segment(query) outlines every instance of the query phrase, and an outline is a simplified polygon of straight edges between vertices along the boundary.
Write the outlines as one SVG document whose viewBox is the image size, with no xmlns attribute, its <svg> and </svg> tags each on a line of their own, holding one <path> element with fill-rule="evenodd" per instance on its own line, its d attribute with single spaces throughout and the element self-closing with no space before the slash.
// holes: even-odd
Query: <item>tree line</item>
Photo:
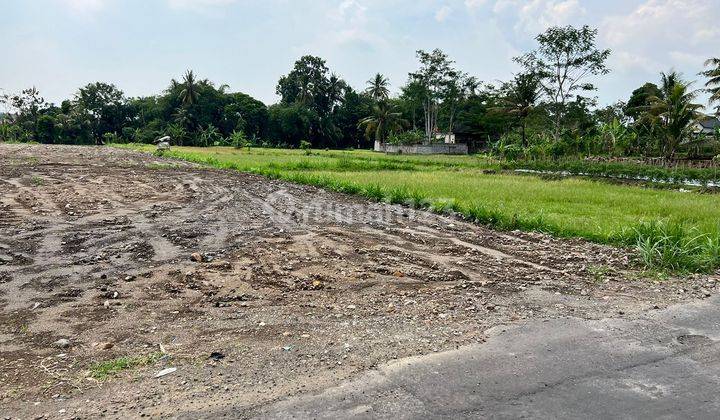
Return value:
<svg viewBox="0 0 720 420">
<path fill-rule="evenodd" d="M 228 85 L 218 85 L 189 71 L 158 95 L 130 99 L 114 84 L 95 82 L 80 88 L 73 97 L 57 105 L 46 102 L 35 87 L 0 97 L 8 112 L 0 117 L 0 141 L 29 141 L 64 144 L 95 144 L 113 142 L 149 143 L 168 135 L 175 144 L 198 146 L 227 145 L 241 146 L 298 147 L 307 142 L 318 148 L 367 148 L 376 140 L 397 143 L 433 142 L 441 133 L 455 133 L 508 158 L 545 158 L 569 155 L 668 156 L 698 156 L 708 147 L 718 153 L 719 131 L 712 136 L 700 136 L 694 131 L 697 123 L 720 113 L 720 58 L 710 58 L 700 75 L 705 79 L 702 88 L 673 71 L 661 74 L 657 82 L 649 81 L 628 95 L 629 100 L 598 108 L 593 80 L 610 72 L 606 64 L 611 51 L 596 47 L 597 30 L 590 27 L 552 27 L 536 37 L 537 48 L 514 59 L 522 70 L 505 82 L 483 82 L 459 69 L 443 50 L 417 51 L 418 68 L 410 74 L 397 95 L 390 95 L 390 81 L 380 73 L 372 77 L 359 91 L 329 69 L 322 57 L 302 56 L 286 76 L 281 77 L 276 86 L 279 102 L 269 106 L 244 93 L 230 91 Z M 710 94 L 709 114 L 697 99 L 702 89 Z"/>
</svg>

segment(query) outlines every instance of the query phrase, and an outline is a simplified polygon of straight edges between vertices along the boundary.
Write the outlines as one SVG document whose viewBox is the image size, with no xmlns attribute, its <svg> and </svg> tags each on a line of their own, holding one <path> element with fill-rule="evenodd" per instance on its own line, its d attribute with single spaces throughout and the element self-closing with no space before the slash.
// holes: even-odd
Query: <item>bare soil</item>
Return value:
<svg viewBox="0 0 720 420">
<path fill-rule="evenodd" d="M 114 148 L 0 144 L 0 416 L 62 418 L 166 416 L 211 417 L 230 408 L 241 417 L 251 417 L 260 407 L 292 395 L 316 392 L 393 359 L 442 351 L 482 341 L 487 328 L 531 319 L 633 317 L 680 302 L 705 298 L 719 291 L 717 275 L 653 280 L 639 270 L 631 252 L 576 240 L 560 240 L 536 233 L 500 232 L 465 222 L 451 215 L 436 215 L 242 173 L 221 171 Z M 161 360 L 98 379 L 95 364 L 120 358 L 147 356 L 163 352 Z M 178 370 L 158 379 L 154 375 L 169 366 Z M 56 342 L 69 340 L 67 348 Z"/>
</svg>

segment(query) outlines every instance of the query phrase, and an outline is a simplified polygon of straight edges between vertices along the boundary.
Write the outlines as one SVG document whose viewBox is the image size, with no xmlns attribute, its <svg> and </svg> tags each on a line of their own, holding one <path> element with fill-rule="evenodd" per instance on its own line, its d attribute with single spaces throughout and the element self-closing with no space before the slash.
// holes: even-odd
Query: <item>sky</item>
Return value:
<svg viewBox="0 0 720 420">
<path fill-rule="evenodd" d="M 608 63 L 612 73 L 595 80 L 601 105 L 627 99 L 631 91 L 648 81 L 658 81 L 660 72 L 676 69 L 701 86 L 702 80 L 697 75 L 706 59 L 720 54 L 720 0 L 0 0 L 0 89 L 8 94 L 35 85 L 46 99 L 56 103 L 71 97 L 81 85 L 97 81 L 114 83 L 129 96 L 143 96 L 162 93 L 172 78 L 180 78 L 186 69 L 193 69 L 199 76 L 249 94 L 269 104 L 279 101 L 274 90 L 279 78 L 289 72 L 295 60 L 308 53 L 326 58 L 329 67 L 357 89 L 363 89 L 367 80 L 378 71 L 389 77 L 395 93 L 406 82 L 408 74 L 418 67 L 415 50 L 441 48 L 455 61 L 458 68 L 488 83 L 509 79 L 518 69 L 511 59 L 536 47 L 535 36 L 552 25 L 589 25 L 598 29 L 598 45 L 613 51 Z"/>
</svg>

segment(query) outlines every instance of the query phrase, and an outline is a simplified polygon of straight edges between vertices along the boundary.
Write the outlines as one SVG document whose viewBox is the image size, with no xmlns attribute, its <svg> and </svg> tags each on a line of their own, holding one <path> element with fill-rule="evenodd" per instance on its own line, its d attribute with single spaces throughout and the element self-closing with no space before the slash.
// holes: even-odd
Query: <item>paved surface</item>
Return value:
<svg viewBox="0 0 720 420">
<path fill-rule="evenodd" d="M 720 303 L 720 299 L 714 298 L 703 302 L 682 305 L 649 313 L 645 319 L 632 321 L 613 319 L 594 321 L 566 319 L 533 322 L 517 327 L 493 330 L 487 343 L 438 354 L 399 361 L 338 387 L 329 389 L 318 395 L 300 397 L 280 402 L 263 410 L 259 418 L 429 418 L 433 417 L 502 418 L 701 418 L 720 419 Z"/>
</svg>

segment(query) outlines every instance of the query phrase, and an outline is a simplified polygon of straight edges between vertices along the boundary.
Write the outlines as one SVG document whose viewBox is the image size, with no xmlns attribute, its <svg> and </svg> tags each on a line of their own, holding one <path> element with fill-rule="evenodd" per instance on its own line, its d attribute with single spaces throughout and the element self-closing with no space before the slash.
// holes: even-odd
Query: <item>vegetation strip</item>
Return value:
<svg viewBox="0 0 720 420">
<path fill-rule="evenodd" d="M 581 180 L 547 181 L 533 177 L 491 174 L 485 175 L 472 168 L 462 170 L 443 168 L 420 172 L 404 170 L 379 171 L 337 170 L 336 158 L 327 158 L 322 151 L 307 157 L 294 151 L 274 150 L 263 159 L 261 152 L 220 148 L 205 149 L 182 148 L 164 152 L 165 156 L 225 169 L 237 170 L 302 184 L 312 185 L 342 193 L 359 195 L 372 200 L 406 205 L 438 212 L 453 212 L 475 222 L 506 230 L 540 231 L 559 237 L 577 237 L 600 243 L 637 248 L 648 267 L 678 271 L 710 271 L 720 267 L 720 236 L 717 221 L 718 196 L 610 185 Z M 363 161 L 367 156 L 365 152 L 347 152 L 341 158 L 349 160 L 356 153 L 363 159 L 348 165 L 349 169 L 371 164 Z M 319 161 L 307 164 L 315 170 L 298 170 L 301 159 Z M 148 152 L 153 148 L 143 145 L 119 145 Z M 639 221 L 635 214 L 651 214 Z M 376 155 L 380 159 L 393 159 L 384 155 Z M 688 213 L 688 208 L 694 209 L 694 214 Z"/>
</svg>

